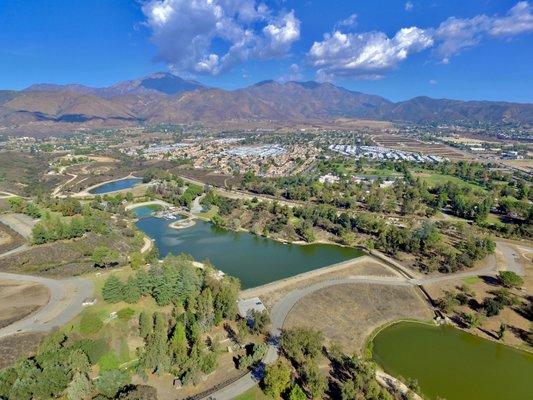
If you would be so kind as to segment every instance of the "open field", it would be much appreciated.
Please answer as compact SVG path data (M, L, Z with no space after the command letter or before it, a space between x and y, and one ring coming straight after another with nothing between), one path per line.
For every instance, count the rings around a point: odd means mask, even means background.
M46 304L49 300L50 294L47 288L41 285L32 283L7 281L0 280L0 329L31 314Z
M414 288L357 283L328 287L306 296L295 305L285 321L284 328L304 327L318 330L323 332L328 343L339 343L345 352L360 352L368 335L378 327L390 321L405 318L412 318L426 320L433 318L433 313Z
M264 394L262 390L257 386L255 386L255 387L244 393L236 397L234 400L270 400L271 398Z
M19 195L27 195L39 193L41 191L47 192L60 183L62 178L56 175L47 175L49 168L49 164L54 157L47 154L32 154L24 152L0 152L0 190Z
M427 183L430 188L438 185L442 185L448 182L454 183L460 186L468 187L474 189L485 192L485 189L481 188L480 186L473 183L467 182L459 178L454 176L435 173L431 171L420 170L412 174Z

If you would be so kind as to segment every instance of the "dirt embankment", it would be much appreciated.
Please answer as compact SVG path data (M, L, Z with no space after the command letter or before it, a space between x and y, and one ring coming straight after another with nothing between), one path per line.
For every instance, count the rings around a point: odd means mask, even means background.
M47 288L41 285L31 283L7 281L0 280L0 328L7 326L14 322L24 318L46 305L49 300L50 294Z

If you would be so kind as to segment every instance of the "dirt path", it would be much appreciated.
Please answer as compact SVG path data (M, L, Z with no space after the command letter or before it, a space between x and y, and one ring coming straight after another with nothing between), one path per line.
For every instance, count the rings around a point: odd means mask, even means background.
M516 268L517 260L509 244L498 241L497 248L504 256L504 264L497 262L496 256L489 256L486 260L487 265L482 268L455 274L424 278L419 276L400 276L394 277L362 276L343 279L327 280L293 290L287 294L274 305L270 314L271 320L271 329L270 333L274 344L270 344L266 355L263 361L266 365L277 361L279 351L276 338L280 336L283 326L288 315L298 301L308 295L332 286L358 283L373 284L371 285L420 286L429 285L453 279L484 275L495 275L499 269L505 269L507 265ZM260 381L251 372L238 380L201 400L230 400L252 388ZM387 374L379 373L376 378L383 384L389 384L393 382Z
M27 239L31 236L32 230L37 221L28 216L23 214L13 213L9 213L0 215L0 220L3 224L8 226L15 231Z
M61 280L56 280L33 276L4 273L0 273L0 279L7 281L35 283L46 286L50 293L50 299L48 303L36 312L6 327L0 329L0 338L6 337L17 333L36 332L47 332L64 325L73 319L83 308L83 301L93 295L94 291L94 284L89 280L81 278L72 278Z
M61 191L64 187L78 178L78 175L76 174L67 173L66 175L72 176L70 177L72 178L63 183L57 186L52 193L52 197L61 197Z

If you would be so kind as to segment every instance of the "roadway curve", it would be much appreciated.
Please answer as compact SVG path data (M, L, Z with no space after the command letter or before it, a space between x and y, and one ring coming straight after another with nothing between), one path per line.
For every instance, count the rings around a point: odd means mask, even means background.
M80 278L71 278L60 280L56 280L34 276L5 273L0 273L0 280L8 280L18 282L28 282L40 284L46 286L50 293L50 299L48 303L36 312L6 327L0 329L0 338L18 333L35 332L47 332L64 325L70 321L80 313L83 308L82 304L84 300L92 296L94 292L94 286L92 281Z
M273 339L263 360L265 364L272 364L278 359L278 350L277 339L280 335L286 318L298 301L315 292L331 286L362 283L378 285L409 286L415 287L433 284L450 280L483 275L496 275L499 269L508 269L524 273L521 265L517 263L514 251L507 243L498 240L497 247L504 259L504 265L498 266L494 255L487 258L486 265L482 268L449 275L423 278L399 277L389 277L361 276L352 278L324 281L305 287L296 289L287 294L274 305L270 314L271 320L271 335ZM236 381L210 395L204 397L200 400L230 400L251 389L258 383L259 379L251 372ZM395 379L387 376L386 379ZM383 380L384 376L379 377Z

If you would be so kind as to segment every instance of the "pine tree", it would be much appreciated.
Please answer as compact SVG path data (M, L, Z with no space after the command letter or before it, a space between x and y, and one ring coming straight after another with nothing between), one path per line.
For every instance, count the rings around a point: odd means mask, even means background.
M183 323L178 321L175 326L173 334L171 339L170 348L173 355L174 363L178 369L182 369L187 359L188 351L188 344L186 336L185 327Z
M116 303L123 300L124 285L116 275L111 275L106 281L102 289L102 295L105 301L111 303Z
M153 327L153 316L148 314L144 311L142 311L139 316L139 333L142 338L145 339L152 333Z
M138 302L140 300L141 294L138 286L136 280L132 277L130 276L127 281L123 289L123 300L129 304L133 304Z

